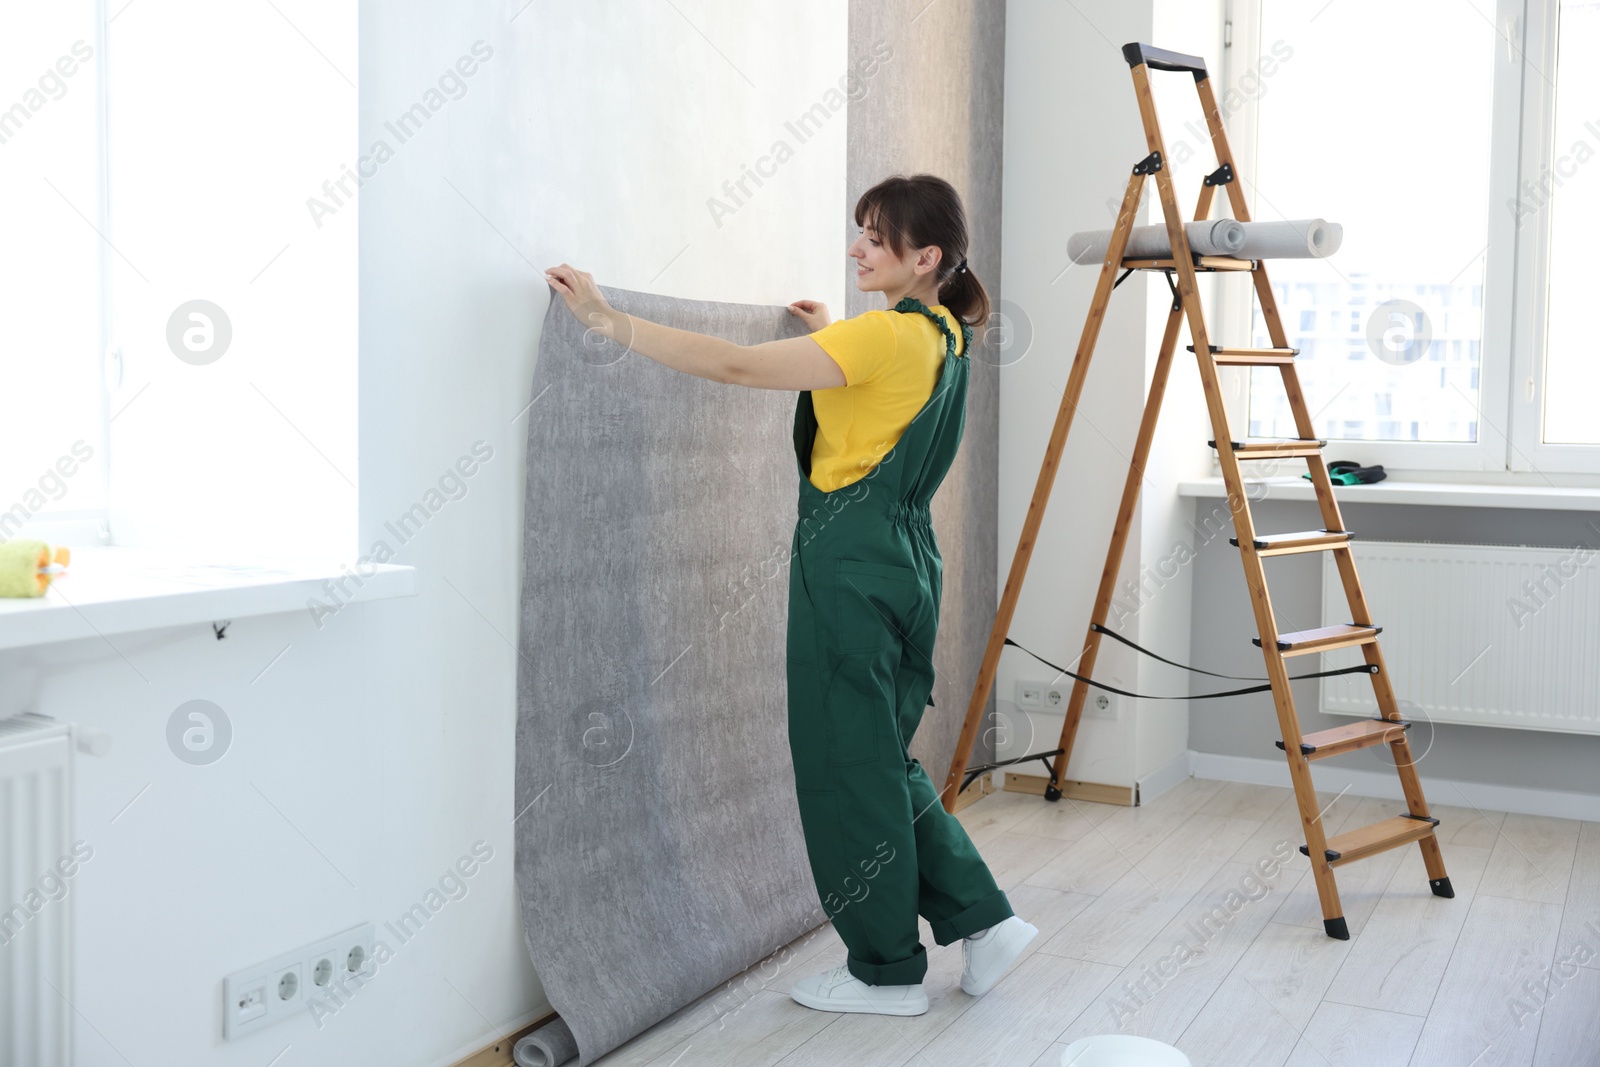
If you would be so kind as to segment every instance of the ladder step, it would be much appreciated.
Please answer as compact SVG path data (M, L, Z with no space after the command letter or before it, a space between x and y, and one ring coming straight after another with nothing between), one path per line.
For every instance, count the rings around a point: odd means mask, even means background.
M1352 536L1352 531L1333 531L1322 530L1260 535L1254 537L1251 543L1259 556L1268 556L1334 549L1347 546ZM1238 548L1239 542L1237 537L1229 537L1230 543Z
M1326 441L1322 439L1296 439L1266 439L1241 442L1231 441L1232 450L1237 459L1284 458L1319 455ZM1208 440L1208 446L1217 448L1216 440Z
M1226 256L1194 256L1194 269L1199 272L1214 271L1256 271L1258 260L1242 259ZM1128 269L1161 270L1177 270L1177 262L1172 259L1133 259L1124 257L1122 267Z
M1294 358L1300 351L1296 348L1234 348L1212 345L1210 349L1214 364L1221 366L1259 366L1289 364L1294 362ZM1194 352L1194 345L1189 345L1187 350Z
M1327 839L1326 860L1333 866L1354 861L1431 835L1439 822L1438 818L1401 815ZM1309 857L1308 847L1302 844L1300 851Z
M1360 625L1348 623L1321 627L1307 630L1283 633L1278 636L1276 646L1278 652L1285 657L1373 642L1383 627L1372 625ZM1261 637L1251 638L1253 644L1262 647Z
M1412 724L1405 720L1378 719L1365 720L1302 736L1300 751L1309 760L1316 760L1377 745L1399 739ZM1285 742L1278 740L1276 746L1286 751Z

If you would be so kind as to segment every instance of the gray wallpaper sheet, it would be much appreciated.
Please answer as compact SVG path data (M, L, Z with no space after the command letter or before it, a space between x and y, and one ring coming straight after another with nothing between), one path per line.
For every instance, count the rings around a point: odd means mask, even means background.
M933 520L946 567L932 707L927 709L911 749L938 786L943 784L977 678L998 605L998 401L1002 368L1024 356L1032 333L1027 314L1056 314L1059 309L1023 309L1001 304L1001 231L1005 0L851 0L849 12L849 49L852 59L888 49L891 57L877 66L864 92L848 106L847 197L842 219L846 246L858 236L852 210L861 193L891 174L933 173L950 182L962 197L970 229L969 264L988 290L993 309L989 323L974 326L965 432L957 459L932 504ZM991 691L969 766L994 759L996 730L1016 730L1026 723L994 720L995 694ZM852 283L846 315L884 306L882 294L856 292ZM1040 737L1027 751L1053 747ZM1005 546L1007 567L1015 543Z
M584 1065L825 921L807 864L787 743L785 649L789 550L795 525L797 473L791 439L795 393L724 385L675 371L586 333L559 297L553 297L544 323L529 414L517 691L515 865L527 948L552 1005L576 1038ZM602 287L611 305L654 322L750 344L807 332L785 308L686 300Z

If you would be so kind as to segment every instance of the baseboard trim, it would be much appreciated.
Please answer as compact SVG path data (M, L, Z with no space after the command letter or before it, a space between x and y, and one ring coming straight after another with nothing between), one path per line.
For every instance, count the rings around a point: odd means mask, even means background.
M1600 821L1600 796L1435 778L1423 775L1421 781L1428 803L1588 821ZM1190 751L1190 765L1193 777L1242 783L1291 787L1287 761ZM1347 790L1357 796L1404 800L1397 774L1391 771L1351 769L1319 761L1312 772L1318 790Z
M952 814L961 810L994 791L995 787L992 771L974 778L966 787L957 794L953 806L950 810Z
M1194 753L1186 750L1165 765L1130 786L1072 780L1063 783L1063 797L1124 806L1136 806L1146 803L1192 776L1191 764ZM1043 795L1049 779L1045 776L1006 772L1002 788L1007 791Z
M1136 787L1115 785L1074 780L1064 780L1061 785L1062 796L1071 799L1125 806L1134 806L1137 801ZM1006 791L1043 795L1049 783L1049 777L1037 775L1026 775L1009 772L1005 774L1004 787Z
M1192 760L1195 753L1185 750L1167 764L1148 775L1137 780L1137 803L1143 804L1148 802L1192 776Z
M513 1049L517 1041L557 1018L559 1014L547 1008L525 1014L509 1024L512 1028L510 1032L452 1057L448 1062L448 1067L515 1067Z

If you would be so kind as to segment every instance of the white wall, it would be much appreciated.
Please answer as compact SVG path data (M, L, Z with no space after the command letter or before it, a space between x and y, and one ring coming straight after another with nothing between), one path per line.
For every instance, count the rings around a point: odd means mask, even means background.
M343 607L318 630L308 614L236 621L222 642L206 626L66 644L0 661L0 671L43 666L36 710L110 731L112 753L80 762L78 832L95 850L69 884L78 920L78 1064L195 1063L260 1066L292 1046L284 1062L445 1064L549 1010L523 944L512 864L514 674L528 389L548 292L539 268L566 260L611 285L709 299L783 304L808 296L843 310L844 108L782 166L719 228L705 202L785 136L784 123L824 98L847 68L845 0L806 4L713 2L561 8L515 2L444 4L364 3L360 31L360 153L481 40L493 53L364 186L360 211L360 553L381 541L419 571L417 598ZM396 955L319 1030L307 1017L225 1045L219 1033L222 976L370 918ZM198 697L222 706L235 732L226 756L208 767L187 766L169 751L164 730L175 707ZM494 857L404 946L384 926L418 903L480 838ZM384 525L421 499L479 440L494 453L417 534L402 544Z
M1180 328L1140 502L1141 553L1138 633L1132 639L1179 662L1187 662L1196 535L1191 527L1193 507L1174 492L1177 481L1210 475L1212 450L1204 442L1214 438L1195 357L1186 347L1193 343L1186 319ZM1184 73L1153 71L1151 83L1181 218L1193 219L1203 177L1217 167L1193 78ZM1153 45L1205 58L1217 97L1223 97L1227 80L1224 64L1222 0L1155 0ZM1187 755L1190 708L1204 709L1185 700L1139 701L1136 728L1137 775L1142 778ZM1159 275L1148 279L1147 374L1151 372L1171 304L1171 293ZM1211 343L1245 343L1223 331L1216 294L1222 286L1249 286L1248 277L1227 278L1212 274L1198 277ZM1192 675L1140 655L1139 693L1187 693ZM1148 221L1158 223L1162 218L1155 183L1146 181ZM1218 187L1209 217L1231 217L1225 190Z
M524 454L537 331L550 297L540 270L565 260L604 284L696 298L781 304L809 296L841 308L846 258L836 236L844 201L844 109L803 145L783 125L821 99L846 69L844 0L798 8L725 3L556 9L541 5L363 5L363 138L480 38L494 49L466 98L364 191L362 257L362 541L367 544L473 441L485 438L496 450L469 496L414 543L421 596L392 612L372 611L364 636L376 667L364 681L377 706L393 709L397 733L410 739L396 763L386 826L395 884L409 888L483 835L497 850L476 909L462 911L388 1007L390 1022L428 1012L439 1051L490 1037L484 1018L509 1028L546 1009L524 947L512 878L513 733ZM719 228L706 204L783 137L795 151Z
M1132 167L1147 151L1123 44L1136 41L1203 55L1220 67L1221 2L1190 5L1158 0L1061 5L1037 0L1012 0L1007 9L1004 261L1008 298L1027 312L1034 330L1033 348L1002 380L1000 466L1000 580L1007 576L1097 281L1098 266L1072 264L1064 249L1072 232L1111 227ZM1071 670L1082 647L1171 298L1161 277L1140 272L1113 292L1010 631L1011 638ZM1179 660L1188 648L1189 569L1170 567L1175 545L1191 541L1175 482L1207 472L1210 430L1185 327L1180 337L1136 514L1120 569L1110 629ZM1117 720L1082 719L1067 776L1127 786L1180 757L1187 749L1187 701L1138 701L1119 697ZM1062 716L1037 716L1020 717L1012 700L1015 679L1051 681L1054 672L1009 648L997 676L997 703L1003 718L1025 724L1000 758L1055 748ZM1188 677L1105 639L1091 675L1109 685L1138 692L1184 693ZM1158 71L1152 76L1170 155L1180 135L1202 152L1209 150L1181 125L1200 114L1191 78ZM1174 173L1181 213L1192 218L1201 175L1215 165L1203 154ZM1160 221L1155 183L1145 181L1142 221Z

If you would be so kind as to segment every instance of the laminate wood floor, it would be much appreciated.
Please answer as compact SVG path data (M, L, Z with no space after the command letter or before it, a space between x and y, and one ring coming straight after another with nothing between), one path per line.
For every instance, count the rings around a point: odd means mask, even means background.
M1478 810L1466 796L1431 797L1455 898L1432 897L1417 847L1408 845L1337 869L1350 941L1326 938L1290 790L1190 779L1139 808L1122 808L1001 791L971 805L958 815L1018 913L1041 931L999 984L979 999L960 990L961 948L937 946L924 919L929 1012L910 1018L819 1012L796 1004L787 993L795 978L844 962L846 949L826 923L596 1062L609 1067L1056 1067L1070 1041L1094 1034L1134 1033L1175 1045L1198 1067L1595 1067L1600 1064L1600 824ZM1401 813L1400 803L1329 794L1321 798L1328 835Z

